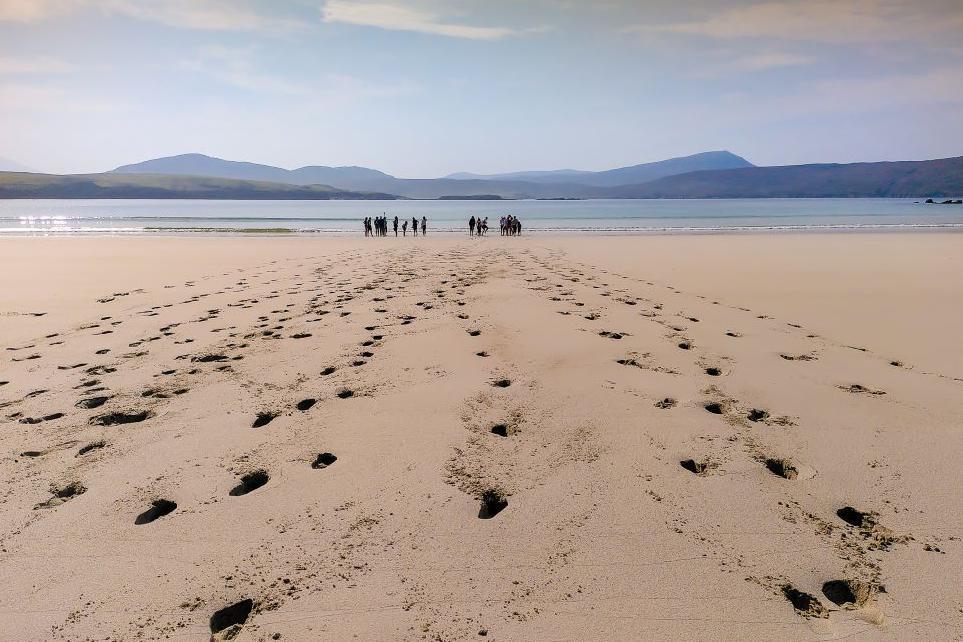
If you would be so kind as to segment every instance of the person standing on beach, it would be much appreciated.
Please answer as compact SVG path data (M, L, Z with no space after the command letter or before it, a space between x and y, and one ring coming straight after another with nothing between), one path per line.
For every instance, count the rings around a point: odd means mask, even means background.
M408 223L407 219L405 219L402 224L402 231L403 237L406 237L407 227L408 229Z
M417 236L418 232L418 223L417 218L413 216L412 219L412 224L413 236Z
M476 221L474 216L472 216L469 220L469 229L470 237L475 235L474 234L475 226Z
M397 238L398 230L399 220L397 216L398 215L396 215L393 220L393 226L394 234Z
M423 216L421 222L422 236L426 235L427 225L427 220L425 216Z

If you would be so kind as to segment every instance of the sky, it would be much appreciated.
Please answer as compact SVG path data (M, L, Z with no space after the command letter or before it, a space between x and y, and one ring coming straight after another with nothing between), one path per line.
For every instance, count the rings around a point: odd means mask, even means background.
M306 165L362 165L405 177L435 177L458 171L487 173L560 168L598 170L725 148L760 165L937 158L963 155L963 3L958 0L85 0L0 0L0 156L40 171L56 173L96 172L151 158L191 152L294 168Z

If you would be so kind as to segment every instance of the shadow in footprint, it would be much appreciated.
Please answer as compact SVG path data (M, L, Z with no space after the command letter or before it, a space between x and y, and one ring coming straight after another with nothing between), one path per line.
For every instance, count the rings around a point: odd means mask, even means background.
M723 404L718 402L710 402L704 405L705 410L710 413L720 415L725 412L725 408Z
M484 492L481 499L481 504L478 516L481 519L491 519L509 505L507 499L500 491L493 489L489 489Z
M142 525L150 523L173 512L177 508L177 504L172 501L164 499L160 499L152 502L151 508L138 515L135 521L135 525Z
M235 486L229 493L230 496L240 496L245 495L267 484L269 480L269 474L263 470L258 470L246 474L241 477L240 483Z
M120 412L109 413L92 418L89 422L93 425L108 426L142 422L152 416L151 411L141 411L132 413Z
M252 424L252 428L259 428L265 426L275 419L279 414L275 412L261 412L257 414L257 416Z
M872 514L858 510L850 506L847 506L837 510L837 516L844 521L849 524L856 527L870 527L875 525L875 519Z
M680 460L680 466L689 471L697 475L703 476L707 474L709 470L713 467L709 460L696 461L692 459Z
M504 424L495 424L491 429L491 433L501 437L508 437L508 426Z
M493 382L492 384L494 387L505 388L509 387L511 385L511 381L508 379L500 379Z
M253 601L250 599L245 599L241 601L223 608L215 612L210 619L210 628L212 635L235 626L242 626L247 620L253 608Z
M306 411L315 405L317 399L309 398L298 402L296 406L297 410L302 411Z
M751 421L756 422L763 421L769 418L770 414L767 411L759 409L751 409L747 414L747 418Z
M322 469L331 465L337 461L337 457L331 453L326 452L318 455L311 465L312 468L317 469Z
M75 456L81 456L88 453L105 447L107 442L101 440L99 441L91 442L81 447L77 452Z
M801 591L789 584L781 586L784 597L791 603L795 610L804 616L809 617L829 617L824 607L815 596Z
M869 584L856 580L832 580L823 584L822 591L826 598L838 606L848 609L860 608L866 604L872 594L872 590Z
M780 459L770 458L765 461L766 468L774 474L788 480L794 480L798 475L798 471L790 459Z

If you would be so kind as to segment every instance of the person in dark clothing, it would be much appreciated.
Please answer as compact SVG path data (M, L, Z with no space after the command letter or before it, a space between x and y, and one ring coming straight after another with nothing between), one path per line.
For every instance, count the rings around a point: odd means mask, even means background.
M402 231L403 237L406 237L407 227L408 229L408 223L407 219L403 221L402 226Z
M413 236L417 236L418 230L418 222L416 217L412 217L412 224Z
M397 237L398 232L399 220L397 216L395 216L393 220L393 227L394 235Z
M474 236L474 233L476 221L474 216L472 216L469 220L469 232L470 236Z
M425 216L423 216L421 220L421 224L422 234L423 236L426 235L427 225L427 220Z

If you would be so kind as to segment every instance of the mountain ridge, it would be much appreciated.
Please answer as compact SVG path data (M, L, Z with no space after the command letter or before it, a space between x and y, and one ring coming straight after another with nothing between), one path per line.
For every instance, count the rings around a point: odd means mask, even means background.
M325 185L293 185L281 183L179 175L149 174L128 175L107 173L95 174L57 175L19 172L0 172L0 199L37 198L169 199L292 200L381 200L398 198L391 194L354 192Z
M574 183L600 187L613 187L618 185L639 184L667 176L702 170L747 168L755 166L744 158L726 150L706 152L595 172L569 169L559 170L518 172L484 175L463 172L445 177L452 178L484 180L518 180L543 183Z

